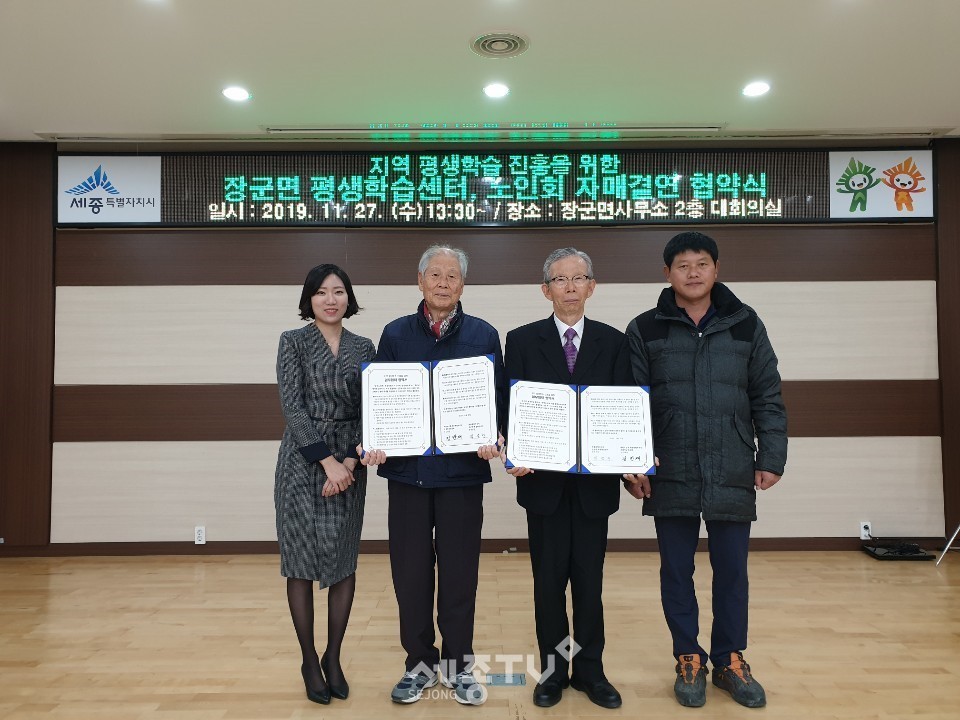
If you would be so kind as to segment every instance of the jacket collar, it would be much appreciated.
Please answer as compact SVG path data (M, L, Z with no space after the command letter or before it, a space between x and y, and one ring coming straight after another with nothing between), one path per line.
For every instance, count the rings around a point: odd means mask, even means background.
M459 300L456 307L456 315L453 320L446 333L440 339L436 338L427 320L424 312L425 304L425 300L421 300L418 306L416 314L419 325L424 331L438 342L458 332L463 320L463 315L462 305Z
M716 311L715 318L710 325L730 319L741 319L735 317L745 306L729 288L718 281L711 290L711 301ZM670 287L665 287L661 293L657 307L657 319L676 320L692 324L692 320L677 306L674 290Z

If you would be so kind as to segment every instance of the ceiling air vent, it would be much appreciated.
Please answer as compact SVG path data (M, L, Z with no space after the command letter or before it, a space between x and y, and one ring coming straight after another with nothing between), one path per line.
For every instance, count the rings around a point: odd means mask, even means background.
M529 48L529 41L524 37L510 33L491 33L478 37L471 45L472 50L482 57L495 58L506 58L518 56Z

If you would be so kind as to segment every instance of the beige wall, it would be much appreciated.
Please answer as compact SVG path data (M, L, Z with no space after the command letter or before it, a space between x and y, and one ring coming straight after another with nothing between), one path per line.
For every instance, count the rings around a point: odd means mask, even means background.
M280 332L301 325L296 310L300 288L285 286L184 286L176 287L60 287L57 291L55 384L275 383L276 351ZM768 329L785 380L868 379L935 379L938 374L935 282L931 281L876 282L732 283L731 288L760 314ZM462 298L466 312L483 317L499 329L502 340L510 329L550 315L551 308L536 286L468 286ZM348 329L378 342L382 326L399 315L413 312L421 296L414 286L362 286L355 289L364 311L346 322ZM654 305L662 286L654 284L600 284L587 306L588 316L622 329L636 315Z
M56 385L236 383L273 383L278 333L297 326L297 286L64 287L57 288L55 376ZM150 442L54 443L51 542L189 541L195 525L206 525L209 540L274 540L272 486L278 440L254 442ZM931 281L732 283L733 291L757 310L767 326L785 380L937 379L936 283ZM760 497L760 519L754 529L754 537L853 537L859 520L870 520L879 536L929 536L943 534L943 495L939 437L792 438L786 476L781 484ZM509 329L548 315L551 309L536 285L468 286L463 298L465 310L491 321L504 336ZM377 341L385 322L413 311L420 297L414 286L357 286L357 294L364 311L346 323L351 330ZM633 316L655 304L661 284L601 284L587 306L589 316L623 329ZM486 488L484 537L524 538L526 522L514 499L513 482L494 462L495 482ZM611 519L611 538L653 538L652 522L640 516L639 504L624 494L623 510ZM371 477L364 539L386 538L386 498L383 480Z

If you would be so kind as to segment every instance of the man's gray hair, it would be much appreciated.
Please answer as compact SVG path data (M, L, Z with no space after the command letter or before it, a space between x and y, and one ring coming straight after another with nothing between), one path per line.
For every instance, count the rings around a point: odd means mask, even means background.
M468 256L463 250L446 245L440 244L430 246L423 254L418 265L418 272L423 274L433 257L441 253L446 253L455 257L459 264L462 278L465 279L467 275L468 261Z
M568 247L555 250L548 255L543 266L543 280L544 284L548 284L550 280L550 268L554 263L567 257L574 256L578 257L586 263L587 268L586 273L589 277L593 278L593 269L591 257L584 252L572 247Z

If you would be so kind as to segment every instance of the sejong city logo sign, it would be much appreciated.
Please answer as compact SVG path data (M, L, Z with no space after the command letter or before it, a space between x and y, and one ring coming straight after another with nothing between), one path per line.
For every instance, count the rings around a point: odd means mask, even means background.
M161 219L161 158L157 156L60 156L58 160L58 189L57 196L58 224L123 224L158 223Z

